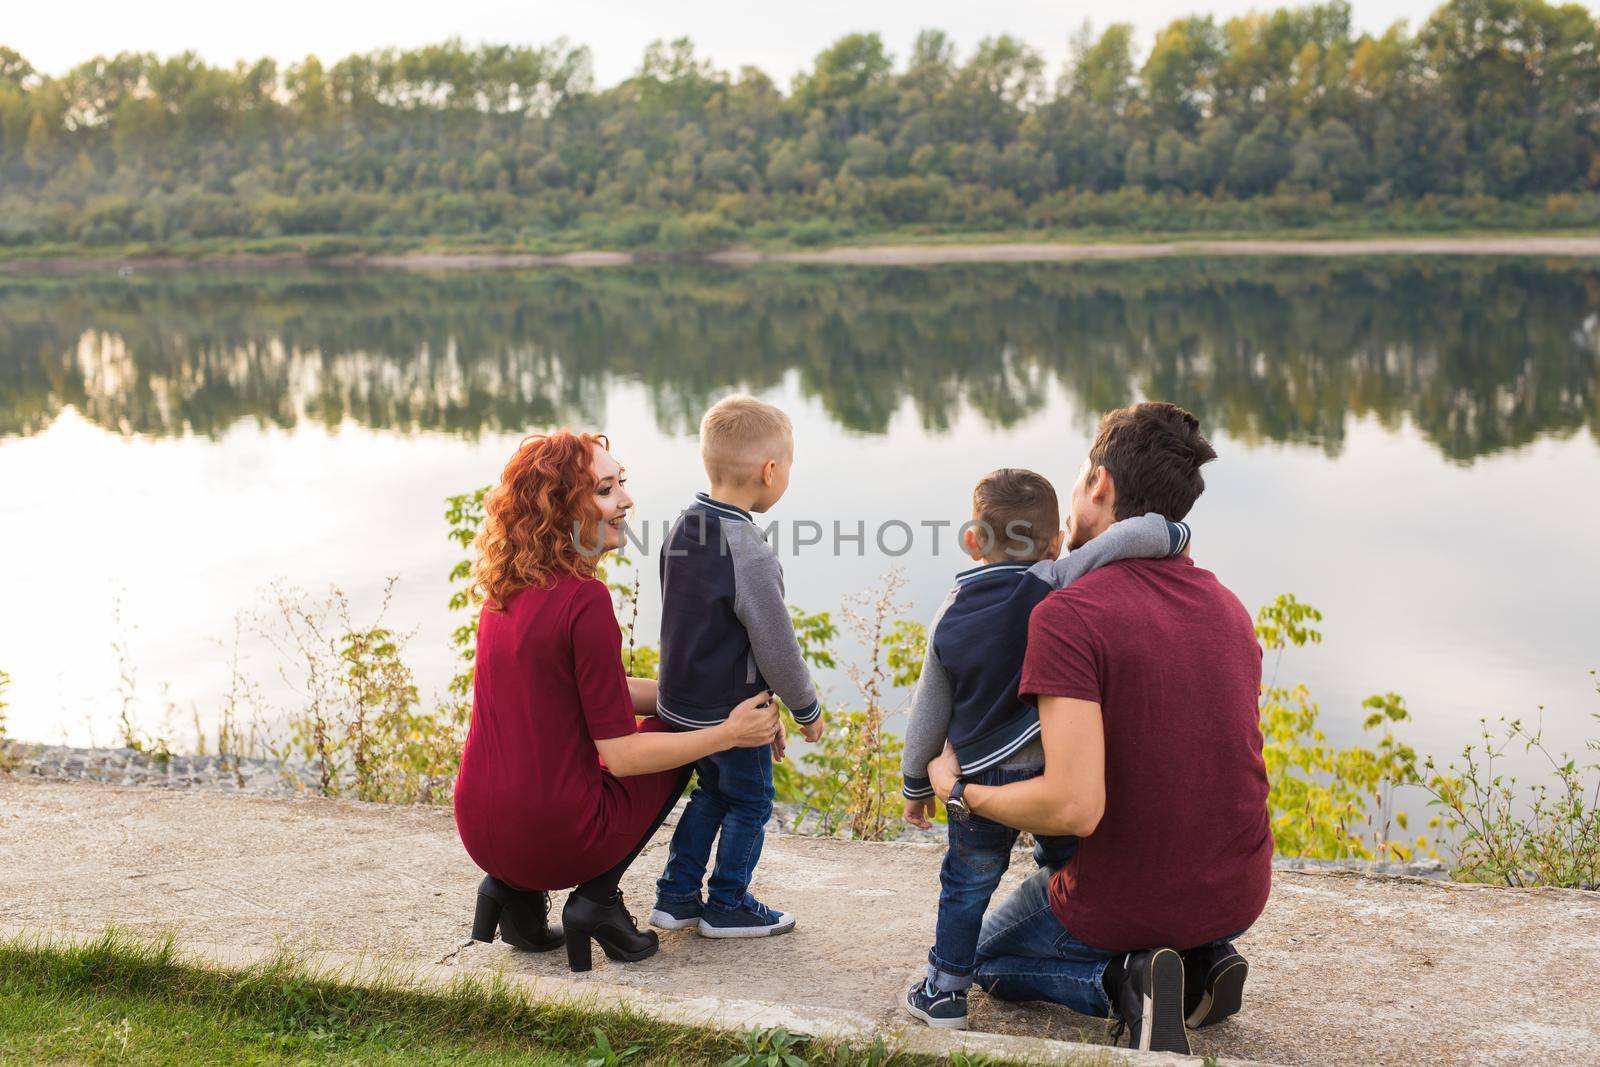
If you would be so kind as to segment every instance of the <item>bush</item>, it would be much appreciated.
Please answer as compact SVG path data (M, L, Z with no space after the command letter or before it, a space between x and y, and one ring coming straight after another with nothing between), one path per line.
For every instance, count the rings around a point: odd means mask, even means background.
M631 248L650 245L656 242L661 230L661 223L657 220L640 217L619 220L604 228L601 234L601 243L626 248Z
M1270 786L1269 803L1277 851L1285 854L1326 859L1404 860L1436 853L1423 836L1409 842L1393 835L1409 831L1409 816L1394 807L1395 788L1415 780L1415 753L1397 742L1389 727L1410 718L1397 696L1369 699L1364 729L1385 731L1374 748L1330 746L1318 725L1319 712L1304 686L1287 687L1276 685L1277 665L1285 648L1321 643L1321 613L1286 593L1258 611L1256 633L1267 653L1277 653L1271 679L1261 688L1260 713L1264 753Z
M836 238L836 232L832 226L822 221L810 221L792 227L788 232L789 240L802 247L813 247L829 243Z
M5 692L10 685L10 676L5 670L0 670L0 773L8 773L18 765L20 760L11 743L6 736L6 708L9 706L5 698Z
M736 229L724 216L715 212L697 212L673 217L661 225L657 242L664 250L676 254L698 254L717 250L726 246L736 235Z
M1566 753L1554 754L1544 742L1542 726L1526 727L1520 720L1501 720L1495 729L1483 722L1481 744L1465 746L1460 768L1453 761L1441 771L1430 757L1424 764L1429 776L1423 784L1459 836L1454 875L1463 880L1497 883L1515 887L1552 886L1593 890L1600 889L1600 761L1581 764ZM1547 762L1553 782L1520 789L1516 778L1497 771L1497 763L1515 746ZM1587 751L1600 755L1599 736L1586 741ZM1600 714L1592 716L1600 725Z

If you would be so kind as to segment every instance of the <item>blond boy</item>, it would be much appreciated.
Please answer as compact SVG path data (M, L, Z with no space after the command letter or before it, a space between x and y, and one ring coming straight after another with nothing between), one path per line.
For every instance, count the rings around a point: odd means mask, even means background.
M775 693L788 707L809 742L821 738L822 712L786 608L781 566L752 517L775 506L787 488L795 451L790 419L776 407L742 394L720 400L703 417L699 444L710 487L678 518L660 554L663 604L658 716L675 729L700 729L721 723L735 705L763 691ZM665 929L697 927L702 936L718 938L773 936L793 930L795 919L756 900L748 890L773 807L772 749L767 747L721 752L696 763L698 784L676 827L665 872L659 880L651 923ZM708 884L705 875L715 840L716 856Z

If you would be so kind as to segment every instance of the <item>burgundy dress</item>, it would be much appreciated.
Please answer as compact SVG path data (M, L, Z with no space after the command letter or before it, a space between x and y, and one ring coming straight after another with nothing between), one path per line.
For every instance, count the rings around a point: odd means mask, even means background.
M607 587L600 580L562 576L549 588L527 587L510 596L503 611L483 609L477 637L473 710L454 798L455 819L463 845L479 868L517 889L552 890L569 888L607 871L635 848L680 782L680 770L619 778L604 769L594 741L631 734L638 730L621 659L621 636ZM652 717L643 729L661 728Z

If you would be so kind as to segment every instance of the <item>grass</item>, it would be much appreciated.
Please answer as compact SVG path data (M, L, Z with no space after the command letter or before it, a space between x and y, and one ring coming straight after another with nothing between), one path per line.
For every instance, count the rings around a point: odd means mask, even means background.
M919 1065L939 1062L928 1056L900 1052L880 1041L871 1046L825 1042L779 1031L742 1034L667 1023L637 1014L534 1001L503 977L459 977L446 986L425 986L396 976L357 983L336 973L317 972L288 954L244 971L211 969L182 958L169 939L150 943L111 929L94 941L73 946L25 939L0 943L0 1063L295 1064L721 1064L743 1057L764 1063L775 1046L809 1065Z

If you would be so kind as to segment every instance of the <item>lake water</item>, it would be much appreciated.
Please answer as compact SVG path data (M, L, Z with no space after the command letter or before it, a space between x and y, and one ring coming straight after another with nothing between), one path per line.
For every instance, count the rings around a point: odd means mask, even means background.
M781 545L792 602L821 611L901 567L908 613L925 619L966 560L922 523L964 521L973 480L994 466L1032 466L1068 489L1103 409L1146 397L1172 400L1197 413L1220 454L1194 513L1195 557L1254 607L1288 591L1325 611L1325 643L1288 658L1279 677L1309 682L1335 738L1355 736L1364 695L1402 692L1417 718L1404 735L1423 749L1448 754L1473 737L1479 717L1539 715L1559 744L1579 746L1600 706L1589 670L1600 666L1600 265L1528 260L1176 260L1131 264L855 269L635 269L428 276L322 272L107 276L0 280L0 667L12 675L10 733L39 740L112 741L121 704L115 642L134 669L132 715L149 728L212 721L227 688L235 617L259 608L269 581L348 591L360 619L377 607L387 577L399 577L388 621L415 632L407 649L425 695L451 674L447 574L459 551L444 537L443 498L492 481L523 433L563 424L609 432L649 530L672 518L702 484L694 432L703 408L729 390L748 389L785 407L796 423L793 489L770 518L822 524L821 546ZM278 707L289 699L273 650L243 627L241 665ZM653 563L647 564L640 632L654 641L658 600ZM873 532L894 519L919 531L908 553L898 531L878 545ZM852 691L840 674L826 680L836 700ZM833 544L832 523L866 538Z

